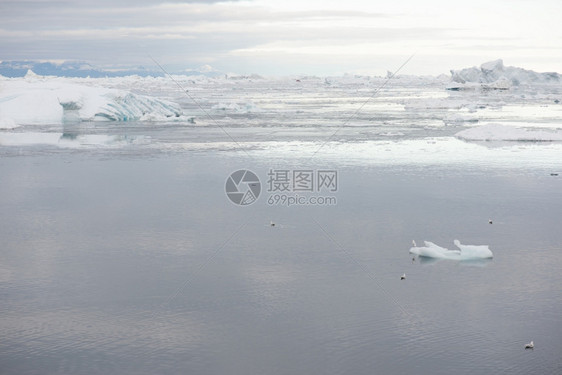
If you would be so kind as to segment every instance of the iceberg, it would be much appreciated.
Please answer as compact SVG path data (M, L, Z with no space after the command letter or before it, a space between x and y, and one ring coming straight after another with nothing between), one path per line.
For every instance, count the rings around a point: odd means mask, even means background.
M125 90L89 86L70 82L64 79L49 77L40 77L30 71L24 78L0 79L0 128L12 128L22 125L61 124L66 121L135 121L190 120L183 116L180 106L174 103L164 100L147 96L135 94Z
M562 141L562 132L543 130L532 130L499 124L494 123L490 123L484 125L463 130L455 134L456 138L472 141L518 141L539 142Z
M545 83L559 83L561 80L561 75L553 72L541 73L516 67L504 66L503 61L500 59L484 63L479 68L475 67L467 68L460 70L451 70L451 82L445 89L457 91L478 88L496 90L509 90L512 86L516 86L522 84Z
M412 247L409 252L412 254L424 257L439 259L464 260L487 259L493 258L493 254L487 245L462 245L459 240L454 240L454 244L460 250L451 250L439 246L429 241L424 241L424 247Z

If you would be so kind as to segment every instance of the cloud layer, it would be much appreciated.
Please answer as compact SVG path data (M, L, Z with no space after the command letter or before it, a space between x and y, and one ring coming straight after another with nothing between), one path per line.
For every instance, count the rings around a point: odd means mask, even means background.
M155 0L117 1L104 0L62 1L25 0L0 2L0 60L40 59L45 60L85 60L101 67L151 65L148 53L165 65L177 69L210 64L222 70L244 73L281 74L336 74L346 72L380 74L397 67L415 51L416 59L406 68L406 73L425 74L447 73L448 69L478 64L484 60L503 57L508 65L519 65L538 70L562 70L562 28L556 18L562 12L557 1L530 2L521 0L489 2L474 0L467 5L434 0L422 3L411 1L377 4L367 1L273 1L267 0L245 1L159 1Z

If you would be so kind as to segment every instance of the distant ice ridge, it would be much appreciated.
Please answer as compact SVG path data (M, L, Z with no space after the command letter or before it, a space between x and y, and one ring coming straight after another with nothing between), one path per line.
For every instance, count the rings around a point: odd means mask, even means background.
M439 259L465 260L484 259L493 258L493 254L487 245L462 245L459 240L454 240L454 243L460 250L451 250L439 246L429 241L424 241L425 247L412 247L409 252L415 255Z
M534 129L533 130L493 123L467 129L456 133L456 137L461 139L473 141L545 141L562 141L562 132L554 130L554 131Z
M488 89L493 89L506 90L513 86L523 84L561 82L561 75L557 73L540 73L512 66L505 67L502 59L488 62L481 65L480 68L475 67L467 68L460 70L451 70L451 83L446 87L451 90L459 90L477 87Z
M142 121L189 120L182 113L180 106L171 102L147 96L139 95L123 90L87 86L73 83L52 77L38 77L30 71L24 78L6 79L0 79L0 128L12 128L22 125L51 124L59 124L69 120L92 121Z

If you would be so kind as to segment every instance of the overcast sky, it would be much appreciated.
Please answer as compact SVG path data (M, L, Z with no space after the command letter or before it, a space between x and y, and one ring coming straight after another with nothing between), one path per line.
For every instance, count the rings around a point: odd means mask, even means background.
M294 0L217 1L99 0L68 1L46 0L0 0L0 60L81 60L103 68L127 66L153 66L148 53L166 67L175 70L197 67L208 64L221 71L272 75L305 74L327 75L347 73L372 74L380 75L395 69L411 55L416 54L402 72L406 74L439 74L503 57L505 64L541 71L562 71L562 0L508 0L426 1Z

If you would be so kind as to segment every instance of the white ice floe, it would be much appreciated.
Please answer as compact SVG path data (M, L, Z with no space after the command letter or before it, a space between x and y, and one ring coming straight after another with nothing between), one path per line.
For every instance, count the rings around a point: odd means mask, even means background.
M429 241L424 241L425 247L412 247L409 252L419 256L440 259L465 260L484 259L493 258L493 254L487 245L462 245L459 240L454 240L454 243L460 250L451 250L439 246Z
M34 146L39 145L70 149L87 148L119 148L127 145L144 143L148 141L147 137L139 136L130 137L124 136L101 134L88 134L75 136L68 134L57 132L49 133L41 132L6 133L0 132L0 146Z
M147 96L134 94L128 91L101 87L95 87L72 83L64 79L52 77L40 77L30 72L25 78L0 79L0 128L12 128L22 125L53 124L60 124L70 119L84 121L149 121L169 119L179 119L182 114L181 108L175 103Z
M562 132L554 130L554 131L534 129L533 130L521 128L494 123L490 123L484 125L464 130L456 133L456 137L461 139L475 141L562 141Z

